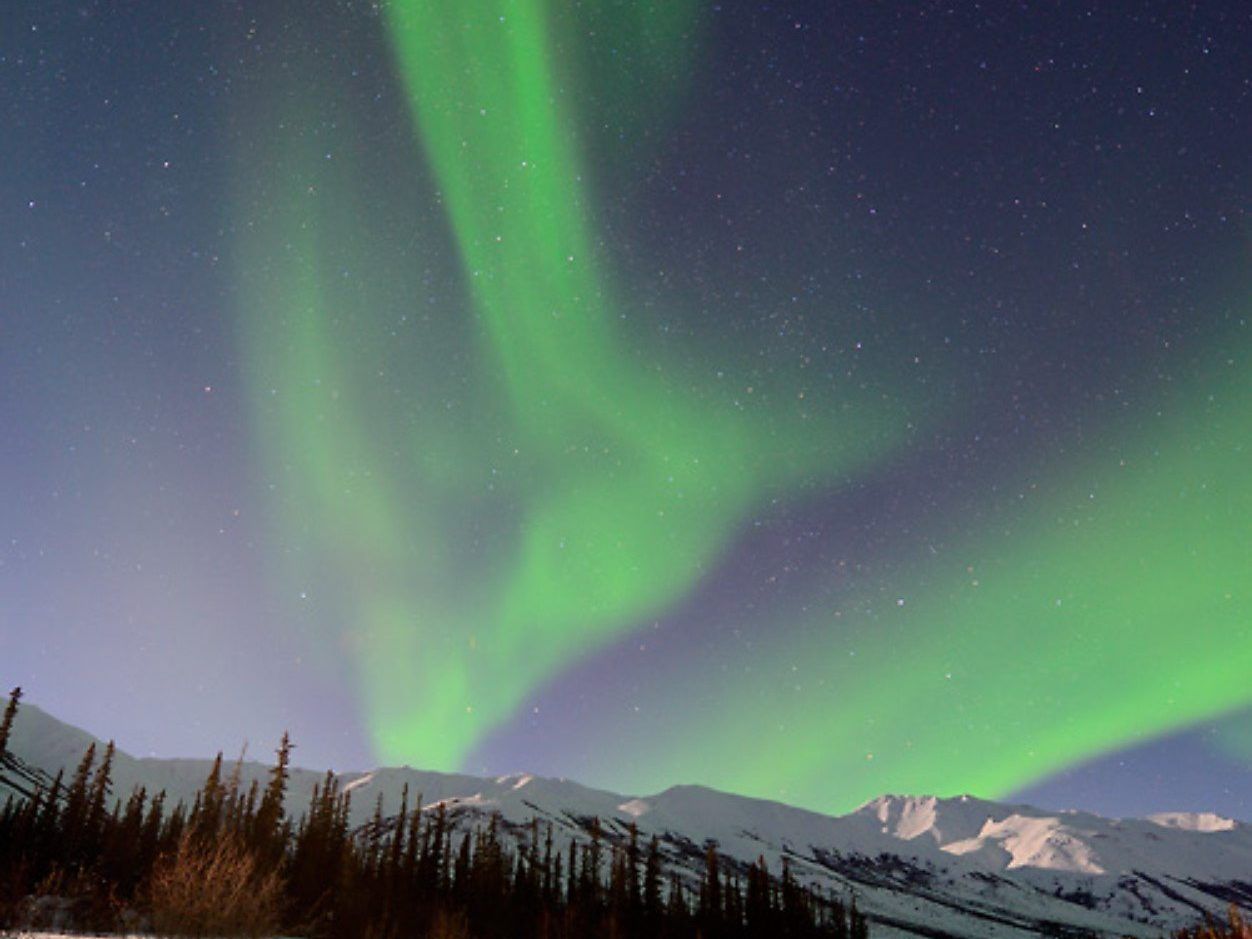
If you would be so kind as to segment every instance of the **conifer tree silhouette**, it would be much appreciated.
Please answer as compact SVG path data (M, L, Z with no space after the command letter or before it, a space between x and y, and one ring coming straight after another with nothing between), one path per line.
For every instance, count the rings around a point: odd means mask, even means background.
M0 759L6 753L7 745L17 713L20 700L22 696L22 691L21 687L15 687L12 691L0 722Z

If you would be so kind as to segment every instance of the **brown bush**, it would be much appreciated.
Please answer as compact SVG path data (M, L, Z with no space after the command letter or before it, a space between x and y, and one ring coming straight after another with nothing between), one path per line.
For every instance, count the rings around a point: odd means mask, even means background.
M1182 930L1174 935L1179 939L1252 939L1252 925L1243 920L1237 908L1233 905L1229 908L1227 924L1220 924L1211 922L1203 926L1198 926L1188 930Z
M257 858L237 838L225 836L206 842L184 835L176 852L161 859L153 871L150 894L153 930L160 936L197 937L259 937L273 934L278 924L283 888L282 879L276 871L263 871Z

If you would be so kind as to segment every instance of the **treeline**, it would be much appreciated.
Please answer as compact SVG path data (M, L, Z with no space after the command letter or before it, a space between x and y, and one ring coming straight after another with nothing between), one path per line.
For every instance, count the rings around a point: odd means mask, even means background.
M307 810L295 820L284 813L291 747L285 735L265 783L241 787L238 767L227 773L220 754L192 804L168 806L164 793L133 792L123 800L111 796L112 744L101 753L90 746L69 781L59 776L28 798L10 797L0 813L0 927L52 925L98 930L149 929L165 935L299 935L332 939L428 937L435 939L645 939L749 939L753 937L860 939L868 935L866 920L853 903L818 894L795 879L788 865L773 876L762 859L750 866L727 863L712 844L704 849L698 886L690 886L668 865L657 838L643 844L636 828L608 832L596 819L586 819L582 840L557 844L550 824L508 829L499 815L473 825L459 824L443 804L421 811L421 797L404 793L398 815L385 817L380 796L371 823L354 830L350 823L351 798L330 772L315 789ZM18 706L16 690L0 724L0 758Z

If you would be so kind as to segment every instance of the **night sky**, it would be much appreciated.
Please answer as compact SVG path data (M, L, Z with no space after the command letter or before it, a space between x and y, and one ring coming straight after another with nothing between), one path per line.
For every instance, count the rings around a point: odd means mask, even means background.
M1252 817L1252 230L1252 12L1246 4L702 3L527 0L199 3L15 0L0 13L0 677L49 711L144 755L267 754L287 727L302 765L348 769L386 763L495 773L522 769L637 793L688 781L838 812L884 792L973 794L1121 814L1196 808Z

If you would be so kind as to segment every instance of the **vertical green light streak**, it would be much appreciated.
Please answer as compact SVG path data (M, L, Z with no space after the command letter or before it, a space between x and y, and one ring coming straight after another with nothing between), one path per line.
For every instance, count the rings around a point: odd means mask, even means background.
M553 68L551 9L535 0L475 0L454 4L400 0L386 6L388 28L430 176L452 232L466 298L438 312L445 320L470 314L475 352L457 363L424 350L407 365L412 397L379 405L381 381L368 363L386 356L387 334L377 289L351 293L338 274L349 267L361 282L413 283L413 273L371 258L372 235L354 198L351 161L342 154L331 171L295 130L279 144L287 178L262 180L269 217L241 240L244 332L264 446L283 481L289 576L332 594L343 629L336 643L318 641L355 661L366 715L381 759L448 768L557 670L683 596L711 567L752 508L799 480L835 479L898 444L905 425L864 390L837 399L812 392L804 406L830 417L811 421L792 393L769 404L742 391L723 393L660 354L639 352L619 326L626 305L612 295L595 236L575 120ZM464 534L468 518L481 522L484 504L493 512L481 538ZM454 396L463 406L456 422L436 416ZM415 241L437 243L445 234L429 223Z
M613 327L613 305L592 250L583 170L578 164L573 125L551 71L546 4L538 2L471 2L454 6L406 0L389 6L391 34L422 142L444 199L491 361L496 363L511 410L508 435L531 468L514 562L501 578L499 603L477 649L472 679L485 680L473 698L502 697L510 706L552 669L675 598L707 570L749 506L768 488L826 466L843 468L877 446L865 426L832 428L839 438L817 444L793 416L773 414L773 430L728 407L716 409L695 400L659 366L631 357ZM438 735L442 715L432 710L425 738Z

